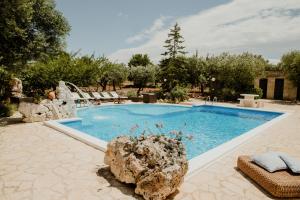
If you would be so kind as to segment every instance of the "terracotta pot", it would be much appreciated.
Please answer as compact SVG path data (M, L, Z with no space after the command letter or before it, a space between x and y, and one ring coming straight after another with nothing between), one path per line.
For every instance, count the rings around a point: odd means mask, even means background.
M52 91L48 93L48 99L52 100L56 98L55 92L53 91Z

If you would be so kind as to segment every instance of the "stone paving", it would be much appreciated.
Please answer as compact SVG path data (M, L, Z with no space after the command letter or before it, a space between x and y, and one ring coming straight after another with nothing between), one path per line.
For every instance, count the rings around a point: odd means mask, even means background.
M20 199L25 200L62 200L66 199L71 200L93 200L142 199L133 193L133 186L124 184L117 181L103 164L104 153L70 137L45 126L40 123L33 123L31 124L23 124L11 125L0 127L0 200L16 200ZM262 133L215 161L210 165L187 177L184 183L177 193L169 198L174 200L181 199L187 200L198 199L205 200L216 199L229 200L242 199L271 199L261 188L245 177L239 171L235 169L237 156L243 154L250 154L262 152L270 150L285 151L300 160L300 106L279 105L275 104L267 104L266 107L275 110L287 110L294 111L288 117L267 129Z

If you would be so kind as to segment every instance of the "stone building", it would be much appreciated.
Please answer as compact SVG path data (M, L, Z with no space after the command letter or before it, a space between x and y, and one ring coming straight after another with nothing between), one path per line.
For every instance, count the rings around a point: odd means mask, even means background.
M293 101L297 99L299 100L300 92L300 88L295 87L293 83L284 75L282 71L267 71L264 76L256 78L254 83L255 87L260 88L263 90L263 96L262 98L270 99L283 100L291 100Z

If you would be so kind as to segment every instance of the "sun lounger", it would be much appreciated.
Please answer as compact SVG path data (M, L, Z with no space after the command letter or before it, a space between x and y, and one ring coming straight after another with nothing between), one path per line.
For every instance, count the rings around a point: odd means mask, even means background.
M101 100L103 97L97 92L92 92L93 97L96 99Z
M250 156L239 156L237 163L237 167L245 174L253 180L259 185L275 197L286 198L296 197L300 197L300 175L292 174L292 172L285 170L278 171L271 173L260 167L252 162Z
M107 99L111 99L112 100L117 98L111 96L111 95L108 94L108 92L100 92L100 95L102 95L102 97Z
M124 100L128 98L123 96L118 95L115 91L112 91L108 93L113 97L114 101L114 103L118 102L116 103L120 103Z
M85 98L80 97L78 93L77 92L73 92L71 93L72 95L72 99L75 100L84 100Z
M110 93L112 97L117 98L124 99L128 99L128 97L118 95L115 91L110 91L112 92L108 92Z
M88 93L84 92L83 95L86 99L93 100L96 98L91 97Z
M77 108L78 106L81 107L86 104L83 102L88 99L86 98L84 98L80 97L78 93L76 92L72 92L71 95L72 93L72 98L74 101L76 105Z

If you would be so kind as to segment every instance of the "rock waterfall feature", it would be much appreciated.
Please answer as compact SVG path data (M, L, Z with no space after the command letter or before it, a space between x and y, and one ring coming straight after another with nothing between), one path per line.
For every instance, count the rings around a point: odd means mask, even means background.
M19 107L18 109L21 114L23 114L23 121L26 122L37 122L58 119L69 118L76 117L76 106L73 99L72 100L71 92L68 87L67 87L63 81L60 81L58 86L56 89L57 97L59 98L51 100L49 99L42 100L39 104L26 102L20 102Z

